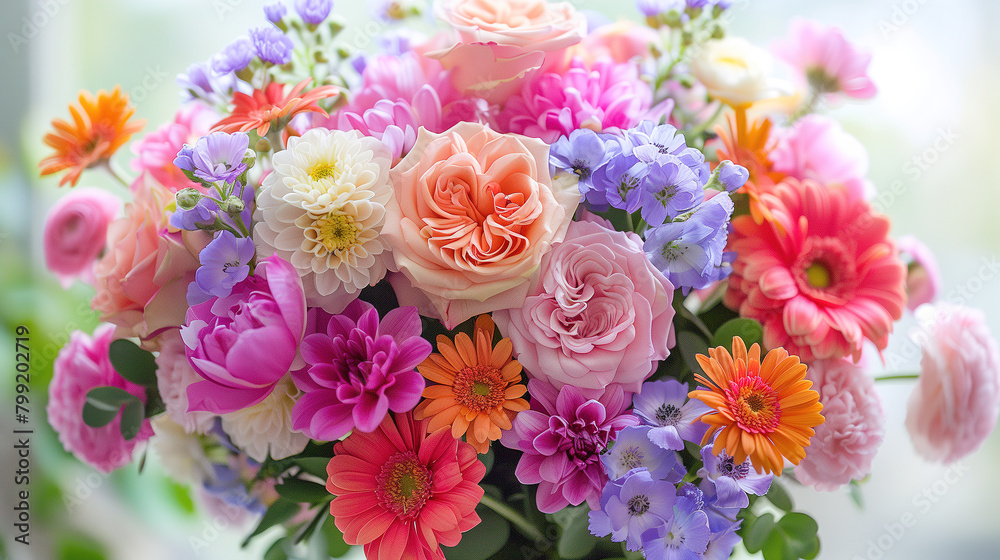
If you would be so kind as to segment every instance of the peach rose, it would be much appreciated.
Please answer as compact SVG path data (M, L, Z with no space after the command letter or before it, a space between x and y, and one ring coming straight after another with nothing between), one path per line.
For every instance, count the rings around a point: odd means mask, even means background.
M164 208L173 200L171 193L144 173L133 187L134 201L126 206L125 215L108 226L108 250L95 267L95 295L91 303L92 308L101 313L100 320L117 325L115 337L140 337L147 347L156 347L149 341L165 329L182 325L187 307L186 291L199 265L197 254L212 238L207 232L168 231Z
M461 123L439 135L420 128L415 147L390 173L396 196L389 204L382 234L388 238L399 273L389 276L401 306L417 306L423 315L440 318L449 329L474 315L521 305L526 297L528 284L551 245L562 240L580 198L575 181L553 187L548 172L548 146L536 139L510 134L499 134L480 124Z

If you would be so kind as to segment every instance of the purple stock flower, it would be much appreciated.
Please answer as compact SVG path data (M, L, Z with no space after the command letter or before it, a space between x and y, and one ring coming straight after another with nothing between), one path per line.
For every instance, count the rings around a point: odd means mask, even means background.
M224 464L212 463L213 472L211 478L203 482L203 486L206 492L221 500L227 504L244 509L251 513L259 515L263 514L267 508L258 497L250 494L238 470L232 466ZM234 463L241 460L237 458L233 458Z
M241 36L225 47L211 59L212 65L212 69L219 74L226 74L239 71L245 68L249 64L252 59L254 54L253 45L248 37Z
M195 99L200 99L214 106L224 105L228 103L234 92L250 93L253 87L237 78L234 73L218 73L213 68L212 60L193 64L186 69L186 73L180 74L176 77L176 83L181 88L185 102Z
M742 542L742 537L735 532L742 525L740 520L735 522L731 522L729 528L720 532L713 532L705 551L700 558L703 560L726 560L730 558L737 543Z
M602 537L610 535L613 542L626 542L627 550L638 551L641 547L641 536L646 531L664 525L673 515L673 509L676 498L673 484L667 481L657 480L644 468L630 470L621 480L608 482L602 492L600 509L589 513L589 530L594 536Z
M276 24L282 20L287 13L287 9L282 1L277 1L266 4L263 9L266 19L270 22Z
M648 560L701 560L701 555L706 549L711 535L706 514L698 509L694 500L684 496L678 496L674 504L673 514L663 525L645 531L642 536L642 548Z
M641 216L650 226L658 226L668 219L673 219L692 208L704 200L704 191L699 183L696 175L676 158L668 155L669 159L658 159L650 164L650 169L639 195Z
M607 140L605 145L609 151L610 156L607 163L597 169L593 175L593 188L580 190L592 211L604 212L611 206L632 213L639 209L645 181L650 171L650 165L632 154L626 140L616 137Z
M649 440L661 448L678 451L684 449L686 441L700 443L709 425L696 420L703 414L712 410L699 400L688 400L688 386L673 379L647 382L642 385L642 391L633 397L634 412L645 424L653 427L648 433Z
M541 512L553 513L569 505L578 505L586 501L592 510L599 508L602 490L609 479L601 467L600 456L621 429L638 424L638 418L626 412L629 402L619 383L610 385L598 399L585 399L578 388L567 384L559 390L536 378L528 381L529 392L532 397L530 410L520 412L514 419L512 429L504 432L500 441L504 446L523 452L515 471L518 480L525 484L538 484L537 505Z
M715 495L708 496L697 486L689 482L684 482L677 487L677 495L686 497L694 501L697 509L705 512L708 519L709 528L713 536L717 533L735 530L740 526L741 520L735 520L740 508L720 508L715 505Z
M722 185L726 192L733 193L745 184L749 177L749 172L745 167L735 164L728 160L720 162L715 171L714 175Z
M708 180L710 173L709 167L704 158L704 154L697 149L687 146L684 136L679 133L676 128L668 124L656 124L652 121L644 120L628 130L626 134L627 144L631 152L642 161L650 163L662 159L670 161L675 159L681 164L689 168L697 178L699 185L703 185Z
M255 253L255 246L252 238L238 237L228 230L223 230L198 254L201 265L196 272L195 279L198 288L212 296L219 297L224 297L229 295L236 284L242 281L249 275L250 269L249 264Z
M555 176L558 171L571 172L578 176L581 192L591 189L593 184L592 176L595 170L607 163L609 157L605 149L603 136L589 129L578 129L573 131L567 136L560 137L550 148L549 159L551 175Z
M258 57L262 60L269 63L279 65L287 64L291 59L291 55L294 48L293 42L280 30L272 26L266 26L250 30L250 38Z
M673 484L681 480L686 472L679 462L676 453L660 447L651 442L648 436L651 426L631 426L622 429L619 433L610 452L601 455L601 460L610 479L615 480L625 476L630 470L641 467L647 469L652 477L658 480L666 479Z
M242 160L249 146L249 136L242 132L231 133L221 132L214 132L199 139L194 146L186 145L180 150L174 161L174 165L183 170L192 172L197 177L207 182L213 182L220 181L224 183L234 182L248 167Z
M749 504L748 493L760 496L768 491L773 478L772 474L758 474L748 459L740 464L734 464L734 459L723 451L717 456L712 453L712 444L701 448L701 456L704 464L697 473L702 479L700 488L715 506L721 508L746 508Z
M309 25L317 25L321 23L328 17L333 5L332 0L295 0L295 7L296 10L304 22Z
M732 201L726 193L719 193L698 207L687 220L666 223L648 231L644 249L652 264L663 273L674 286L683 288L683 293L687 294L691 288L701 289L729 275L734 254L724 252L728 231L728 223L734 208Z
M421 337L421 320L415 307L394 308L380 322L377 310L370 304L356 299L339 315L330 317L325 331L305 336L300 351L308 367L295 373L292 378L303 394L295 404L291 416L294 428L317 440L332 441L339 439L354 429L364 432L374 432L390 410L399 413L407 412L417 405L425 386L424 377L414 368L431 354L432 345Z

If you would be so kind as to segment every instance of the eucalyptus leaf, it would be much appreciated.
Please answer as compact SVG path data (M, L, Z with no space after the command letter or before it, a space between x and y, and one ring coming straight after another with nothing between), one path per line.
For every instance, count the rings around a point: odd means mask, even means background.
M557 550L560 557L567 560L582 558L591 552L596 545L599 539L589 532L589 506L584 504L579 506L565 508L552 515L554 519L563 529L558 541Z
M745 318L735 318L724 323L715 333L711 342L712 347L722 346L731 349L734 336L742 339L748 348L755 343L762 345L763 339L763 329L760 323L756 320Z
M140 402L135 396L118 387L95 387L87 393L82 413L82 417L86 425L97 428L105 426L114 420L122 406L130 402Z
M768 537L769 537L775 526L774 516L769 513L765 514L752 520L747 526L743 533L743 539L744 545L748 552L753 553L760 551Z
M779 483L777 479L773 479L768 492L764 495L774 506L785 512L791 512L794 506L791 498L783 486Z
M121 377L131 382L142 386L149 387L156 385L157 381L156 374L157 366L152 353L142 349L132 341L125 339L112 340L109 350L109 358L112 365Z
M126 441L131 440L136 437L141 429L145 416L143 403L137 399L128 402L123 409L120 430L122 435Z

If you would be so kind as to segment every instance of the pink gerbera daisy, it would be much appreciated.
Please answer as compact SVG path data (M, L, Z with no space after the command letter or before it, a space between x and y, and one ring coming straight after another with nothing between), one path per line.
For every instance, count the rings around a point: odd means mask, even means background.
M873 212L867 202L852 197L845 189L824 186L810 180L800 182L789 178L778 184L772 194L763 194L762 201L773 218L758 225L749 215L733 218L728 250L737 252L724 302L743 316L758 320L764 325L764 345L769 348L783 347L805 361L851 356L858 361L864 340L871 340L879 350L886 348L893 321L900 319L906 301L905 284L906 271L892 241L888 239L889 219Z
M443 427L427 435L428 420L417 421L408 413L386 418L373 433L356 431L333 447L335 455L329 463L327 489L336 496L331 504L331 514L346 543L364 545L364 554L369 560L430 559L445 560L439 545L454 546L460 542L463 533L481 522L474 510L485 492L478 484L485 474L485 468L471 445L453 437L450 427Z

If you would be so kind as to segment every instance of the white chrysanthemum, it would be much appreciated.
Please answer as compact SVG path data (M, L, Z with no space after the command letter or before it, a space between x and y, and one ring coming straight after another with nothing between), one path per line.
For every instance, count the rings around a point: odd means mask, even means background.
M300 394L289 375L287 375L278 382L270 395L258 404L222 416L222 428L229 436L234 445L245 451L248 456L258 462L264 461L269 454L274 459L282 459L301 452L309 441L309 437L292 429L291 411Z
M362 136L358 131L334 131L314 128L300 137L290 139L286 149L275 154L273 159L274 171L264 180L257 197L254 236L261 258L276 253L299 270L309 306L322 306L327 312L340 313L364 287L374 285L385 276L387 269L394 269L389 244L380 236L385 217L385 206L394 199L389 175L391 159L388 149L377 139Z
M167 415L163 414L151 419L151 424L155 435L150 440L150 444L154 452L160 459L167 473L177 480L198 486L213 476L214 471L210 461L206 455L199 435L188 433L185 428L175 422Z

